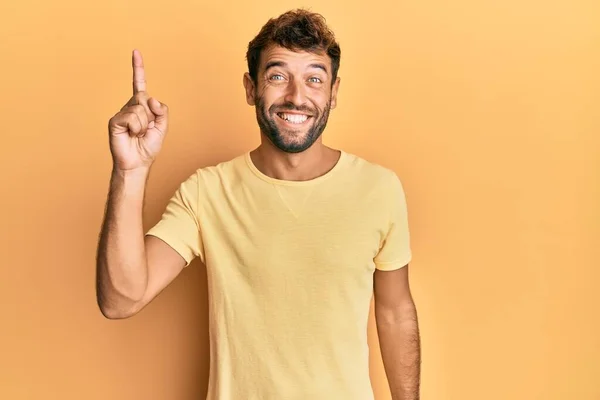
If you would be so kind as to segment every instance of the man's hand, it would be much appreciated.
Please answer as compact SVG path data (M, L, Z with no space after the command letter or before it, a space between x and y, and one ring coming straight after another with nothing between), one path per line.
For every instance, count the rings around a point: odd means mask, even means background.
M146 90L146 81L143 61L140 51L134 50L132 56L133 78L133 95L121 110L109 120L110 149L113 159L113 166L115 170L126 172L141 169L146 169L151 166L160 150L168 128L168 109L166 105L149 96Z

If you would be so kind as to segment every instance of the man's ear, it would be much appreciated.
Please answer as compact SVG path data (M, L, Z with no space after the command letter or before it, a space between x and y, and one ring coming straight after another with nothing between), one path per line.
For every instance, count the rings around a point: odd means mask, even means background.
M340 83L341 79L340 77L337 77L335 82L332 87L331 100L330 104L330 108L333 109L336 107L337 103L337 96Z
M249 105L254 106L255 104L255 85L252 79L249 74L249 73L246 72L243 77L243 84L245 88L246 96L246 100Z

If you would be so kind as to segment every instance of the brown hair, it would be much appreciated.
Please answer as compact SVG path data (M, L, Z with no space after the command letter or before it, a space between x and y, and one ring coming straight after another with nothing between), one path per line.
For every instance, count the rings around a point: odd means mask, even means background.
M327 27L325 19L322 15L302 9L295 9L287 12L276 18L271 18L262 28L255 38L249 43L246 55L249 74L253 81L256 82L261 52L270 45L278 45L293 51L301 50L315 52L324 52L330 57L332 66L332 86L335 81L339 70L341 51L333 32Z

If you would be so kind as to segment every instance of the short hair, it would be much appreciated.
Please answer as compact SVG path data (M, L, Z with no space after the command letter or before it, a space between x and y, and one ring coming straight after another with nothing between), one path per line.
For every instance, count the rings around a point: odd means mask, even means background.
M284 13L276 18L271 18L261 29L257 36L249 42L246 56L249 74L253 81L257 83L257 76L261 53L265 49L271 45L278 45L292 51L307 51L316 53L323 52L327 54L331 60L333 81L332 86L336 79L340 64L341 50L333 32L329 29L323 16L319 14L303 9L295 9Z

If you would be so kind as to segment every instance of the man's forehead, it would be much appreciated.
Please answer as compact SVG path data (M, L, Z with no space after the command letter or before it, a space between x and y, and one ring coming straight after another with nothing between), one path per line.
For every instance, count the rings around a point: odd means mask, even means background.
M304 50L292 50L276 45L272 45L263 50L261 57L261 65L263 68L269 63L276 60L286 62L286 63L293 62L305 63L308 65L316 63L324 63L327 67L331 61L324 51L320 51L316 52Z

